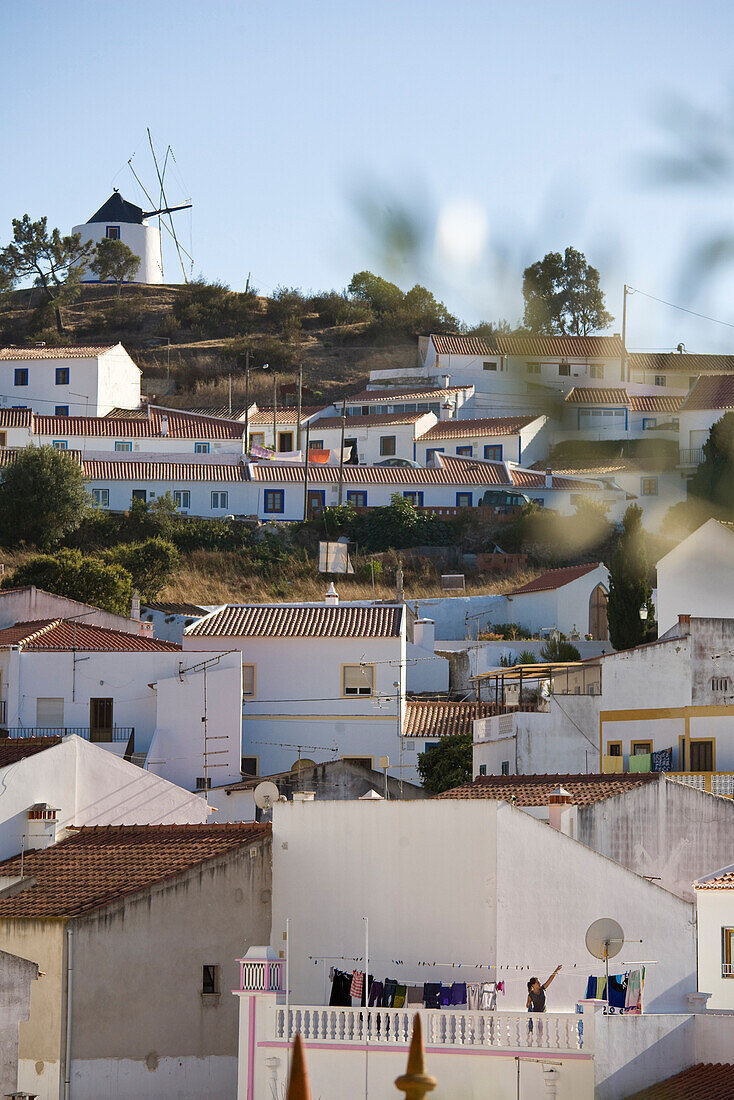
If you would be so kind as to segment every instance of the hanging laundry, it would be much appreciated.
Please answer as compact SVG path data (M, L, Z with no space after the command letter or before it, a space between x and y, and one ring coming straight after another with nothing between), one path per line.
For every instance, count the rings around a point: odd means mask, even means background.
M622 756L616 756L604 754L602 762L602 770L604 774L621 773L624 771L623 765L624 761Z
M397 984L396 979L385 979L384 986L384 991L382 1003L382 1007L389 1008L394 1007L394 1001Z
M625 1014L641 1014L642 1010L642 996L644 981L645 970L643 966L641 971L638 970L630 971L628 975L624 1011Z
M406 985L400 984L396 984L393 1006L396 1008L402 1008L405 1004L407 989Z
M651 753L651 771L656 772L667 772L672 770L672 747Z
M597 980L596 976L592 975L588 977L586 990L585 999L596 999L597 993Z
M609 994L608 1001L609 1007L621 1012L625 1008L627 981L625 974L610 975L609 982Z
M419 986L408 986L407 991L407 1004L410 1005L423 1004L424 996L423 987Z
M486 982L481 984L481 988L479 1006L480 1010L485 1011L494 1011L496 1008L496 983L492 982Z
M423 1000L425 1008L430 1009L438 1009L440 1006L440 1001L441 987L440 983L425 983L423 989Z
M339 970L335 970L334 978L332 984L329 1006L347 1007L351 1007L351 987L352 975Z
M451 986L441 984L440 991L440 1003L441 1007L449 1007L451 1004Z
M363 993L364 981L364 973L354 970L352 976L352 980L350 990L351 997L361 998Z
M451 990L451 1002L452 1006L456 1006L465 1005L467 1002L467 987L466 983L453 983Z
M651 771L651 754L630 754L629 759L629 771L632 773L646 773Z
M468 1006L469 1010L479 1010L480 991L480 985L476 983L470 983L467 990Z
M497 983L497 991L501 993L504 997L505 993L505 981L501 981Z
M369 999L369 1003L368 1007L381 1007L384 991L384 987L382 981L373 981L370 988Z

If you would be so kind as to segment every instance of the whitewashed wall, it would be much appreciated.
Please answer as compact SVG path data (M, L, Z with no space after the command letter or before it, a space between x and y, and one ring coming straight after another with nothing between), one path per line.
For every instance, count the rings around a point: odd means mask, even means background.
M658 561L658 617L660 634L667 631L677 622L679 614L688 614L700 617L717 617L734 618L734 534L712 518L685 539Z
M82 242L92 241L96 244L107 236L107 225L117 226L120 232L119 239L130 248L140 260L140 264L131 282L147 284L161 284L163 280L160 231L157 227L145 221L141 223L116 222L113 218L103 222L90 222L74 226L72 232L81 234ZM98 278L87 267L82 278L82 282L99 282Z
M103 416L116 406L132 409L140 406L140 371L122 345L118 345L96 357L0 360L0 391L7 396L3 403L7 407L30 407L39 414L53 415L57 406L68 406L70 415ZM28 369L28 386L15 386L15 372L17 368ZM57 386L55 382L57 368L69 369L69 383Z

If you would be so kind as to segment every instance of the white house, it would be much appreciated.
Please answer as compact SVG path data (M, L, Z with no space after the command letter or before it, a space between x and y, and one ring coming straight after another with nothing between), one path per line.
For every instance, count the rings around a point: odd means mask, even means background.
M728 412L734 410L734 376L730 375L703 376L697 379L681 407L679 415L680 427L680 465L690 474L703 459L703 446L707 442L712 426Z
M126 453L139 451L157 455L207 455L227 454L242 455L244 451L244 425L238 421L203 416L183 411L147 405L133 416L44 416L36 414L32 416L30 442L39 445L50 445L60 449L102 452ZM11 436L7 445L15 445Z
M675 352L632 352L627 355L628 380L641 384L681 388L685 391L693 387L699 375L724 375L734 373L734 356L722 354L704 354L679 351Z
M251 482L244 456L235 454L191 454L185 457L180 454L160 455L141 453L133 457L128 453L111 452L105 455L95 452L89 456L82 461L84 478L93 501L98 507L121 511L129 509L134 499L150 503L169 493L180 513L215 518L224 518L231 514L246 515L255 513L257 494Z
M43 415L68 415L72 413L95 417L103 416L116 407L135 410L140 404L140 384L141 372L120 343L106 346L0 348L0 385L3 396L0 401L7 408L29 407Z
M700 618L734 618L734 526L715 519L710 519L658 560L657 566L657 616L661 636L677 623L680 615L690 615Z
M602 563L594 562L551 570L520 587L505 593L507 620L527 628L531 633L556 628L566 634L590 634L595 640L607 640L608 630L606 606L609 589L609 572Z
M381 411L377 414L348 416L342 424L341 416L319 417L311 422L309 441L310 449L330 450L338 456L340 449L343 429L344 446L352 461L355 455L361 465L372 465L394 457L413 461L417 459L417 440L438 421L433 412L388 413Z
M286 771L304 761L316 762L338 758L360 761L373 768L384 754L394 763L412 764L402 773L407 780L418 780L414 760L402 760L401 730L405 707L406 647L405 611L402 605L355 603L343 604L329 595L322 604L232 605L210 614L184 631L184 651L235 650L241 661L243 678L242 713L243 771L257 775Z
M156 773L189 790L206 788L215 776L218 782L240 776L240 761L242 673L239 653L222 651L184 654L178 645L148 636L137 636L87 624L81 619L22 622L0 630L0 715L10 738L53 733L77 733L121 757L134 758Z
M284 453L290 453L305 447L305 430L307 425L314 422L320 415L330 414L335 411L333 406L303 406L301 410L301 444L298 448L298 411L296 407L283 406L276 409L276 421L275 428L278 438L274 441L273 409L265 407L249 413L248 420L249 443L247 450L255 446L268 448Z
M545 416L528 416L475 419L464 418L439 421L419 436L414 453L419 462L426 464L434 453L449 453L472 458L481 458L500 461L507 460L525 466L545 457L548 449L548 442L544 429L548 423Z
M554 432L554 442L570 439L598 440L643 438L646 433L655 432L655 438L678 439L679 413L685 397L685 391L662 392L658 387L613 387L598 385L575 385L565 396L559 427Z
M698 932L698 955L699 989L711 995L707 1007L713 1010L717 1009L734 1011L734 865L728 865L720 870L699 879L695 883Z
M97 244L104 239L122 240L141 261L135 275L128 281L149 284L162 284L163 275L160 229L147 220L159 211L145 212L139 207L123 198L115 189L112 194L87 222L73 227L72 232L81 234L82 243L91 241ZM81 281L88 282L99 281L87 267Z
M75 619L89 626L100 626L125 633L147 635L150 627L138 618L126 617L109 612L85 603L47 592L34 586L24 586L0 591L0 628L9 627L17 623L33 620Z
M474 385L450 386L447 376L442 387L433 389L407 388L400 387L382 388L371 385L346 399L345 406L347 417L358 416L377 415L381 413L401 414L416 412L431 412L439 419L447 419L466 415L474 393Z

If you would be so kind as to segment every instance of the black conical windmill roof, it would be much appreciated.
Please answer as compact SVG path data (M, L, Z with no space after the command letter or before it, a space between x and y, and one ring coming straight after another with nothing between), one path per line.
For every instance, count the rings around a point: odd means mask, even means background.
M102 222L110 222L142 224L143 218L143 209L123 199L119 192L115 191L92 217L88 220L87 224Z

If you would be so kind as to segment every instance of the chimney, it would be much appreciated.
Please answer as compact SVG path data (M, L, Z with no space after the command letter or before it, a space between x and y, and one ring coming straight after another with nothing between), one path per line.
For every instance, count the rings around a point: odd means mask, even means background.
M546 468L545 475L545 488L549 489L553 487L552 476L552 471L550 468Z
M451 400L447 400L441 403L439 413L439 419L442 421L448 420L453 418L455 414L455 409L454 404Z
M332 581L325 595L324 603L328 605L335 606L339 604L339 595Z
M140 597L138 592L136 589L132 595L130 618L134 620L140 620Z
M428 619L416 619L413 624L413 644L432 653L434 651L435 633L435 624L434 620Z
M691 618L690 614L679 614L678 619L678 635L682 637L683 636L690 635L690 622Z
M57 809L50 808L46 803L36 803L27 812L27 850L34 850L44 849L56 843L57 823Z
M576 814L577 808L572 802L571 794L560 785L550 793L548 801L549 805L549 824L558 831L572 837L575 835Z
M449 374L445 374L442 376L443 386L444 389L448 389L450 386L451 377Z
M165 414L161 416L160 423L160 435L166 437L169 433L169 421L168 416Z

